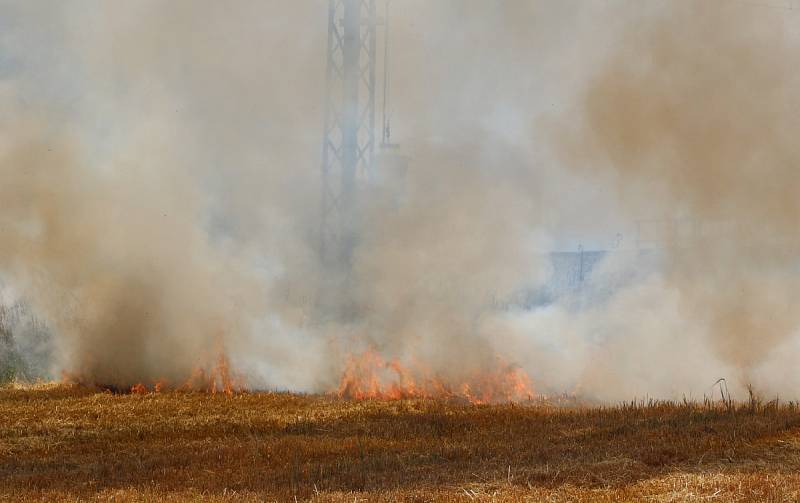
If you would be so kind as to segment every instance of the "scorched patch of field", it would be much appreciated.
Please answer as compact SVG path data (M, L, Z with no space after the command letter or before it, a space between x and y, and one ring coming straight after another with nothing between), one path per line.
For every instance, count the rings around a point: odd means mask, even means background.
M119 395L72 386L49 385L30 388L8 387L0 389L0 499L22 501L82 500L333 501L599 501L685 501L704 497L713 501L779 501L800 499L800 410L793 404L751 402L735 406L659 403L625 405L609 408L558 408L536 403L509 405L480 405L428 400L387 401L346 401L330 397L267 393L220 395L180 392Z

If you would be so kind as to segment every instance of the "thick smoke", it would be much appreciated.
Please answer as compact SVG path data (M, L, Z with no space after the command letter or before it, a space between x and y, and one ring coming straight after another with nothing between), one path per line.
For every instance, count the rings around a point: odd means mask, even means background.
M87 168L67 138L58 133L50 134L38 120L26 121L17 116L14 121L4 121L3 136L8 140L3 149L0 170L5 181L0 192L3 202L3 234L0 243L0 257L10 278L57 335L57 365L74 378L115 386L127 386L138 381L164 379L172 383L197 369L207 369L236 327L235 323L244 313L234 294L245 296L244 285L229 257L224 260L209 247L208 238L195 223L198 195L186 187L186 178L168 162L152 167L142 163L121 164L113 175Z
M792 366L797 321L788 304L796 292L793 231L800 216L792 170L798 155L792 138L797 92L789 64L797 50L783 22L786 11L732 2L515 2L394 0L390 113L394 138L412 161L405 181L366 193L347 297L357 312L346 320L320 310L325 274L318 261L319 171L327 2L234 2L150 0L123 5L90 0L72 0L45 8L23 1L0 6L3 119L0 260L3 277L54 332L53 373L121 387L162 379L180 383L225 352L250 387L322 392L335 389L350 355L369 350L421 366L454 381L501 363L524 367L542 392L572 392L605 399L704 393L719 377L789 395L797 378L780 379ZM554 249L576 249L579 245L618 249L593 269L586 288L601 293L580 303L570 296L539 303ZM691 233L656 231L657 251L648 254L648 271L631 273L643 261L630 236L628 221L672 216L691 222Z
M660 245L663 262L658 283L636 287L638 299L623 291L609 309L611 316L627 316L621 330L625 347L611 347L609 360L644 358L651 369L670 368L667 384L695 380L694 390L714 378L710 371L734 381L739 389L750 383L761 391L795 396L796 372L781 363L780 353L792 352L800 320L791 302L798 292L796 232L800 210L796 193L800 187L796 173L800 152L792 134L798 123L798 79L790 64L799 54L787 21L792 20L782 6L752 5L722 1L657 3L630 16L611 51L587 85L570 138L565 143L565 162L617 190L630 212L667 218L649 229ZM649 353L641 344L658 348ZM659 326L648 326L647 317ZM679 362L694 362L688 368ZM613 367L603 373L615 374Z

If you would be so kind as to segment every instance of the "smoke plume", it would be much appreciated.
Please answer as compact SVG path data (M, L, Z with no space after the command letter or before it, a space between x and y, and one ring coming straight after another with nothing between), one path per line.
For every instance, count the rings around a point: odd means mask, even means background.
M798 292L795 231L800 214L794 165L800 158L793 135L800 94L790 63L799 50L787 10L720 0L701 2L405 1L392 7L390 114L394 139L410 159L408 174L399 179L375 174L379 184L361 194L359 234L345 293L354 316L325 312L326 272L318 259L319 173L327 2L234 2L149 0L123 5L90 0L72 0L49 6L7 1L0 9L0 99L6 112L0 123L1 278L53 332L52 374L123 388L142 382L184 383L200 370L209 375L222 353L249 388L335 392L351 358L366 351L457 384L500 367L525 370L539 392L572 393L606 400L705 393L722 376L736 393L751 382L761 391L791 396L798 382L791 356L796 354L798 317L789 304ZM564 294L553 285L559 274L553 251L568 251L581 288ZM585 255L597 249L608 251L584 271Z
M668 342L678 342L682 355L670 349L650 357L675 361L708 352L699 368L715 368L740 388L751 383L759 390L793 395L793 371L777 363L776 356L792 347L800 320L790 302L798 293L796 232L800 210L795 194L800 187L795 171L800 152L791 132L795 129L800 98L797 77L790 64L799 51L786 22L789 14L779 6L771 12L768 5L745 5L735 2L669 2L640 10L621 31L612 50L589 81L580 103L578 120L572 123L574 135L564 142L565 162L617 190L628 211L666 219L648 224L663 253L659 296L638 307L626 307L635 324L635 339L657 341L661 331ZM661 327L653 328L639 322L642 309L658 317ZM691 344L680 343L690 333ZM690 376L699 372L686 368Z

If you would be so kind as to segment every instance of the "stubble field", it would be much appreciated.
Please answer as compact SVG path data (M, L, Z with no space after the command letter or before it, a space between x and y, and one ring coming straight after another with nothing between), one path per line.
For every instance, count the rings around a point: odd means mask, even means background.
M352 402L324 396L304 396L276 393L255 393L230 396L195 393L155 393L140 395L118 395L73 386L45 385L28 388L9 386L0 389L0 500L19 501L346 501L800 501L800 408L793 404L748 402L739 405L650 403L604 407L555 407L540 403L478 406L453 402L424 400Z

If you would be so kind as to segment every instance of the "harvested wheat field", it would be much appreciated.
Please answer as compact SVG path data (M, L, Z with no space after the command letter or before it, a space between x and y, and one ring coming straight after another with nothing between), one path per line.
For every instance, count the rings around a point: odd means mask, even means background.
M0 499L12 501L96 500L153 501L651 501L790 501L800 499L800 410L796 405L752 402L736 406L662 403L632 404L604 408L554 407L539 403L485 406L422 400L392 401L346 401L332 397L266 393L225 394L161 393L118 395L71 386L53 385L25 389L6 386L0 393Z

